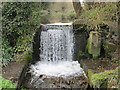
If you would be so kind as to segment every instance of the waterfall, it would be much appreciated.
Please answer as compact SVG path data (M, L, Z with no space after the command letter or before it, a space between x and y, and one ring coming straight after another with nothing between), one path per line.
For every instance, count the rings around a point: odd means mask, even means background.
M63 24L62 26L60 25L55 26L51 25L48 25L46 26L48 30L46 31L42 31L41 33L40 40L41 38L40 47L41 52L40 57L41 61L57 62L60 61L72 61L73 49L73 36L72 29L72 25L64 26Z
M33 76L41 76L39 75L43 74L51 76L64 77L73 75L77 75L81 73L84 73L83 69L81 68L79 63L77 62L79 61L73 61L73 57L74 49L73 51L74 42L73 38L74 38L73 32L73 28L71 23L57 23L53 24L47 24L45 27L45 31L44 29L41 33L40 40L40 46L39 51L40 49L40 61L36 62L36 64L30 66L31 70L30 72L32 72Z

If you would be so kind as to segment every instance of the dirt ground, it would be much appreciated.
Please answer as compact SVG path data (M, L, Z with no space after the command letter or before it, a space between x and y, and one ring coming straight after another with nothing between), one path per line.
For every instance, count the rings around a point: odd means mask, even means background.
M10 80L14 83L17 83L19 77L24 66L26 62L12 62L7 66L2 68L2 76L6 79Z
M95 73L105 72L103 71L107 70L112 70L119 66L120 65L116 62L113 62L112 60L105 58L101 58L97 59L83 59L81 62L88 68L86 69L90 69L94 70Z
M83 59L79 61L87 67L86 70L89 69L91 69L96 73L104 72L106 70L112 70L119 66L120 54L119 56L120 47L117 47L116 52L109 53L109 54L112 58L113 59L107 58L103 57L105 58L100 57L102 58L92 59Z

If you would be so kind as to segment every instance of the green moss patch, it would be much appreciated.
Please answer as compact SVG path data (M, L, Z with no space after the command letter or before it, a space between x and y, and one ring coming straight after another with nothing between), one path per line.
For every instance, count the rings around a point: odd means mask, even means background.
M119 84L118 75L118 68L114 69L116 70L107 70L103 72L99 73L97 73L93 74L91 70L88 70L88 77L90 81L90 84L95 88L118 88Z
M87 47L86 47L89 54L90 54L94 57L93 58L99 57L97 56L101 56L100 55L101 41L99 35L100 34L96 31L91 31L87 42Z
M113 52L115 52L117 47L115 44L106 42L104 46L106 53Z
M21 62L22 61L31 61L32 59L32 51L26 51L22 53L18 53L14 56L14 60L17 61Z

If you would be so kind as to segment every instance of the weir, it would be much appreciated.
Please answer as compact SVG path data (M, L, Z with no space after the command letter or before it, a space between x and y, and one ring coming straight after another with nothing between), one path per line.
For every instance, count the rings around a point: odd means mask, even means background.
M72 61L73 45L74 41L73 40L73 36L72 29L73 31L72 24L70 23L66 24L68 23L63 24L61 23L56 23L54 24L47 24L46 27L47 31L42 31L41 33L40 40L41 38L40 46L41 54L40 52L40 57L41 61L48 61L54 63L52 62L65 61Z
M35 54L33 54L33 60L38 59L38 58L34 56L36 53L39 55L39 60L37 60L33 63L30 64L27 70L26 75L23 80L24 80L24 83L22 83L22 87L33 88L63 88L61 87L68 88L78 88L87 87L87 79L85 74L78 61L74 61L73 57L74 55L74 39L73 28L72 23L52 23L54 24L50 24L42 25L40 29L37 33L39 32L38 36L36 36L39 41L39 44L37 40L34 45L39 45L33 47L33 51ZM83 83L83 81L86 82L85 85L81 86ZM36 40L35 38L34 40Z
M73 28L71 23L57 23L53 24L47 24L45 27L46 30L43 30L41 33L40 40L40 49L39 47L40 53L40 61L38 61L35 65L31 65L32 74L35 76L37 76L43 74L47 75L60 77L65 76L73 75L77 74L84 73L83 69L81 68L79 63L77 62L79 61L73 61L73 55L74 51L73 46L74 46L74 42L73 38L74 38L73 32Z

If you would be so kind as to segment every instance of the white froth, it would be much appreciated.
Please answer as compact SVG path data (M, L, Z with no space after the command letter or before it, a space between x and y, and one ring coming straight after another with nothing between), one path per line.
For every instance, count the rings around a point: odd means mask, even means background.
M82 68L80 68L80 63L79 65L78 61L60 61L56 63L51 62L53 63L47 62L49 63L45 62L39 62L41 61L37 62L35 65L31 65L31 69L30 73L31 71L33 75L38 76L45 74L46 75L51 76L64 77L76 75L81 74L85 73L84 72Z
M53 23L51 24L45 24L48 25L72 25L72 23Z
M38 62L30 67L31 68L30 71L33 75L34 76L39 76L43 74L45 75L52 76L63 77L72 76L85 73L84 72L82 68L81 68L79 63L77 62L79 61L72 61L73 57L74 50L73 45L74 47L74 42L73 38L74 38L73 32L73 28L71 23L55 23L53 24L47 24L47 25L52 27L52 29L50 28L49 27L47 31L43 31L41 32L40 41L40 60L42 60ZM60 28L62 27L58 27L59 25L64 26L62 31ZM59 28L56 28L57 27Z

